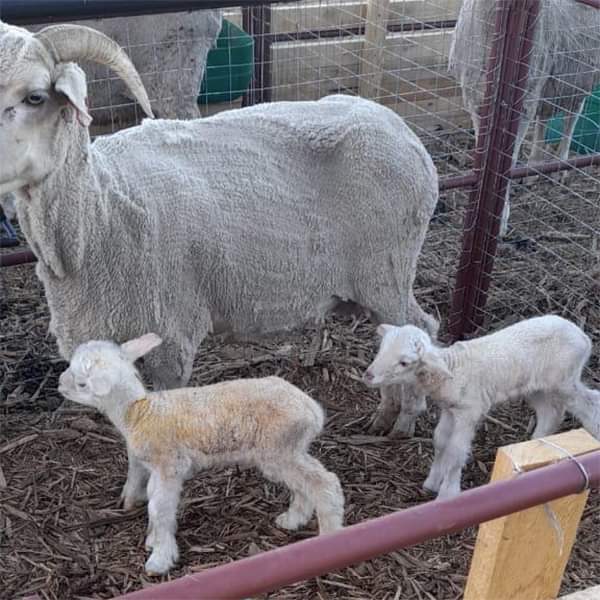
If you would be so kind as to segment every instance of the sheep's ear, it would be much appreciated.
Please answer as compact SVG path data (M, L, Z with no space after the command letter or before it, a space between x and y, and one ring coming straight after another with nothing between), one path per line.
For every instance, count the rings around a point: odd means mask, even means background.
M444 381L453 377L453 376L443 361L436 355L430 352L425 352L421 359L421 367L418 369L417 374L418 378L424 383L430 385L439 385Z
M386 333L390 332L394 329L394 325L382 324L377 327L376 332L380 337L384 337Z
M94 375L88 379L88 384L90 389L95 396L105 396L109 394L111 390L112 385L110 380L106 377L99 375Z
M143 356L162 343L162 339L157 335L153 333L149 333L137 338L121 344L121 350L131 362L135 362L139 358Z
M58 66L58 74L54 86L56 92L64 95L77 112L79 122L86 127L90 125L92 118L88 113L87 104L87 85L85 75L81 68L73 63L65 63Z

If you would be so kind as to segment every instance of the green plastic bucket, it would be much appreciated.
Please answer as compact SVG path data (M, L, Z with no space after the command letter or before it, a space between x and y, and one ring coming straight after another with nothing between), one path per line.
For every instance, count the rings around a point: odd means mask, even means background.
M253 77L254 59L254 43L252 37L231 22L223 20L222 28L217 40L216 47L210 50L207 56L207 62L198 100L201 104L221 102L227 102L237 99L245 93Z
M571 145L571 150L579 154L588 154L600 152L600 85L586 99L582 112L576 124ZM564 120L564 114L561 113L549 121L546 128L545 139L546 143L558 143L561 139L563 134Z

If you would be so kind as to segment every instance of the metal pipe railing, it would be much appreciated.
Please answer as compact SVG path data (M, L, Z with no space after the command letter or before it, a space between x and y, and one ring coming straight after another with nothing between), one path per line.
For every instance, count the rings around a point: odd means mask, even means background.
M256 6L266 4L255 0L100 0L0 0L0 19L6 23L23 24L43 23L58 21L70 21L101 18L107 18L166 13L215 8L224 8L244 6ZM270 0L267 4L287 3L293 0Z
M345 528L337 532L309 539L162 584L118 597L118 600L161 600L165 598L176 598L180 600L230 600L246 598L276 590L284 586L303 581L396 550L420 543L565 496L583 491L587 484L597 487L600 483L600 450L574 459L566 459L552 465L521 474L512 479L488 484L465 492L453 499L430 502Z

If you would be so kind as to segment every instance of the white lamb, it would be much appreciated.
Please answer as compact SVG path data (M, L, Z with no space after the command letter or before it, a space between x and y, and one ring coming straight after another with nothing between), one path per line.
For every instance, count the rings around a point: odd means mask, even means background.
M134 365L135 360L162 343L158 335L148 334L119 346L110 341L90 341L77 348L68 369L60 376L59 391L68 399L97 408L109 418L126 439L128 452L128 476L122 495L125 509L130 509L138 502L148 499L149 525L145 548L153 550L145 566L147 573L159 574L168 571L179 558L175 537L177 508L183 483L194 471L211 467L238 464L257 467L268 479L286 484L293 495L289 509L275 520L280 527L293 530L307 523L316 509L321 534L342 528L344 504L343 492L338 478L308 453L310 445L323 428L324 414L317 402L291 384L277 377L230 381L198 388L184 388L158 393L147 393Z
M493 405L523 396L536 412L537 425L532 437L540 437L553 433L560 425L567 410L574 414L591 434L600 439L600 393L587 388L581 381L581 373L591 353L591 340L578 326L558 316L548 315L526 320L486 336L443 348L435 346L427 333L413 326L396 327L388 325L379 325L378 332L382 337L380 348L374 360L365 373L364 379L369 387L404 383L429 396L442 410L434 435L435 458L424 487L438 494L438 498L448 498L460 493L461 471L469 455L472 439L478 423L489 411Z

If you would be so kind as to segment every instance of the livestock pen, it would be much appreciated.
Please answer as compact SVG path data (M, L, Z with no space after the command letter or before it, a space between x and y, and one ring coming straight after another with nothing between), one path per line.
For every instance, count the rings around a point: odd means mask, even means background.
M598 247L600 217L598 157L591 153L563 162L512 166L511 155L523 101L530 51L527 41L536 24L536 2L498 2L488 79L490 83L478 145L458 85L447 69L452 33L462 2L451 0L398 0L394 2L325 1L224 8L224 17L254 35L253 78L248 94L224 103L202 103L204 115L251 102L311 99L338 92L364 95L387 105L406 118L428 148L441 175L441 200L418 265L416 292L423 304L441 315L446 340L493 330L519 318L552 311L580 323L596 344L585 378L598 386L600 327L600 259ZM48 314L40 284L29 265L2 270L1 404L3 413L0 434L0 516L4 532L0 573L8 597L27 592L43 593L47 597L111 597L145 585L139 566L144 524L142 513L124 514L116 508L119 485L125 473L125 454L121 442L103 420L60 402L55 383L62 366L47 332ZM373 326L365 319L330 319L324 328L303 330L272 340L241 345L209 341L197 358L193 379L197 384L244 376L278 373L320 399L329 416L327 432L317 446L318 456L340 476L348 499L347 520L350 524L420 503L429 497L420 488L433 452L430 440L434 414L420 418L415 438L394 441L364 434L377 399L358 380L374 350ZM280 532L266 519L285 503L280 489L264 483L251 472L228 470L195 479L188 486L179 534L183 558L173 577L264 551L305 536ZM279 591L277 598L461 598L476 536L471 528ZM533 427L527 407L516 404L496 410L475 438L473 461L465 471L464 488L487 482L496 447L524 440ZM587 588L599 581L598 498L593 496L583 518L561 591ZM512 179L510 235L498 240L498 219L508 179ZM46 20L54 15L33 12L23 16L7 1L0 3L0 19ZM567 180L555 181L552 171L571 166ZM78 15L56 12L56 18L73 18ZM539 176L532 182L518 179L531 174Z

